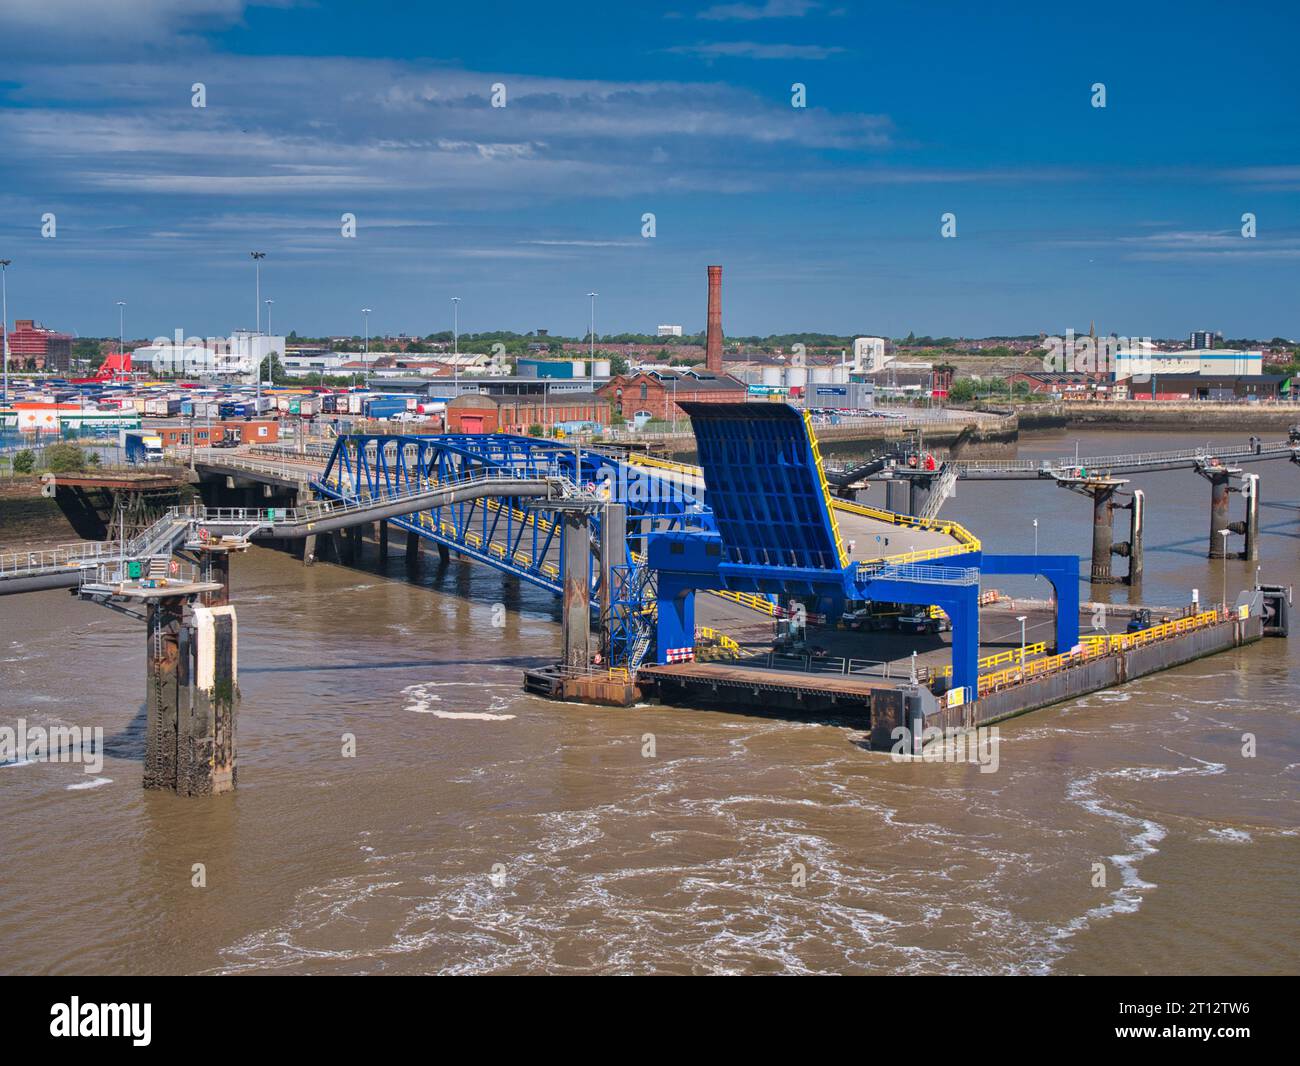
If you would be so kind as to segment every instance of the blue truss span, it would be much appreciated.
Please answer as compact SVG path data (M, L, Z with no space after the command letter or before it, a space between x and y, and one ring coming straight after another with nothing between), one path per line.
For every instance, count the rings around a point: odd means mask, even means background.
M651 531L710 528L713 515L699 503L699 490L670 475L587 450L579 450L560 443L510 435L355 435L341 436L314 488L323 497L348 500L413 491L441 483L458 482L486 470L527 479L559 478L626 507L626 536L615 564L616 586L611 592L613 662L635 661L634 649L644 654L652 638L653 576L644 571L644 543ZM435 507L391 519L391 524L560 596L566 528L555 512L536 499L503 497ZM595 550L603 539L600 513L588 515L586 532ZM594 601L601 597L599 568L589 561L589 581Z

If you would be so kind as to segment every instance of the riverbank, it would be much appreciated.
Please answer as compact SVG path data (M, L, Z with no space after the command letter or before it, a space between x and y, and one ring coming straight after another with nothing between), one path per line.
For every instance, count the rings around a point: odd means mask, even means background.
M1245 433L1266 430L1285 430L1300 422L1300 405L1279 405L1126 401L1121 403L1066 403L1061 405L1067 424L1072 427L1093 426L1111 426L1149 429L1162 428L1196 432L1202 429L1233 430Z
M75 541L80 539L53 498L43 496L38 476L20 476L0 478L0 554L17 551L38 550Z

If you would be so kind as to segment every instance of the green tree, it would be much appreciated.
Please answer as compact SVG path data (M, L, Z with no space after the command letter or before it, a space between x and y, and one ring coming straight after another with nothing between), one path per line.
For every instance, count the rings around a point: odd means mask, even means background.
M262 381L269 380L277 385L288 381L289 377L279 358L279 354L273 351L261 361L258 373Z
M975 398L975 383L969 379L962 379L951 382L948 399L955 403L967 403Z
M63 473L83 470L89 466L98 465L98 454L89 453L79 445L69 442L62 442L47 447L44 452L45 465L48 470L55 473Z
M24 474L28 474L32 472L35 466L36 456L34 452L30 449L23 449L16 454L13 461L13 469L15 473Z

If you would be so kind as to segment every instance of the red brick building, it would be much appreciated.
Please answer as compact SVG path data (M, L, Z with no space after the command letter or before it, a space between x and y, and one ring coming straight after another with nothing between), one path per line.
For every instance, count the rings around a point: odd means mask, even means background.
M71 371L71 350L73 338L69 335L51 330L30 320L15 320L13 330L8 333L8 341L11 367L15 365L60 372Z
M726 374L719 376L702 371L684 370L655 370L646 372L615 376L608 383L597 390L597 394L608 400L614 413L631 421L643 413L651 418L667 421L683 416L676 404L683 402L744 402L747 397L747 386Z
M213 421L209 427L208 423L196 421L193 426L194 443L198 448L207 447L210 443L223 439L225 429L230 428L238 431L242 442L248 444L264 444L278 441L279 422L275 420L266 419L250 420L237 419ZM146 431L159 435L165 447L190 446L191 425L187 421L183 424L171 426L146 425Z
M610 420L610 404L608 400L588 391L554 395L544 403L540 399L529 397L493 397L480 393L467 393L453 399L447 404L446 420L448 433L488 434L495 433L526 434L531 426L539 425L545 428L572 422L593 422L604 427Z

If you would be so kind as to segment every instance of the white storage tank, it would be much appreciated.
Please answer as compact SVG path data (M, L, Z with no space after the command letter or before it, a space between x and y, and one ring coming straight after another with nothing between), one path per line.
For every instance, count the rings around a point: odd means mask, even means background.
M812 383L830 383L832 379L832 367L817 366L810 369L811 379Z
M804 387L807 382L807 367L793 366L786 368L784 384L788 387Z
M586 360L572 360L572 373L574 378L580 379L586 377Z
M608 379L611 375L611 360L596 360L594 363L594 377L600 379Z
M845 383L849 381L849 377L850 367L846 364L840 364L833 367L831 381L835 383Z
M783 371L781 367L771 366L773 367L763 367L761 373L761 384L767 386L778 387L782 385L783 377Z

